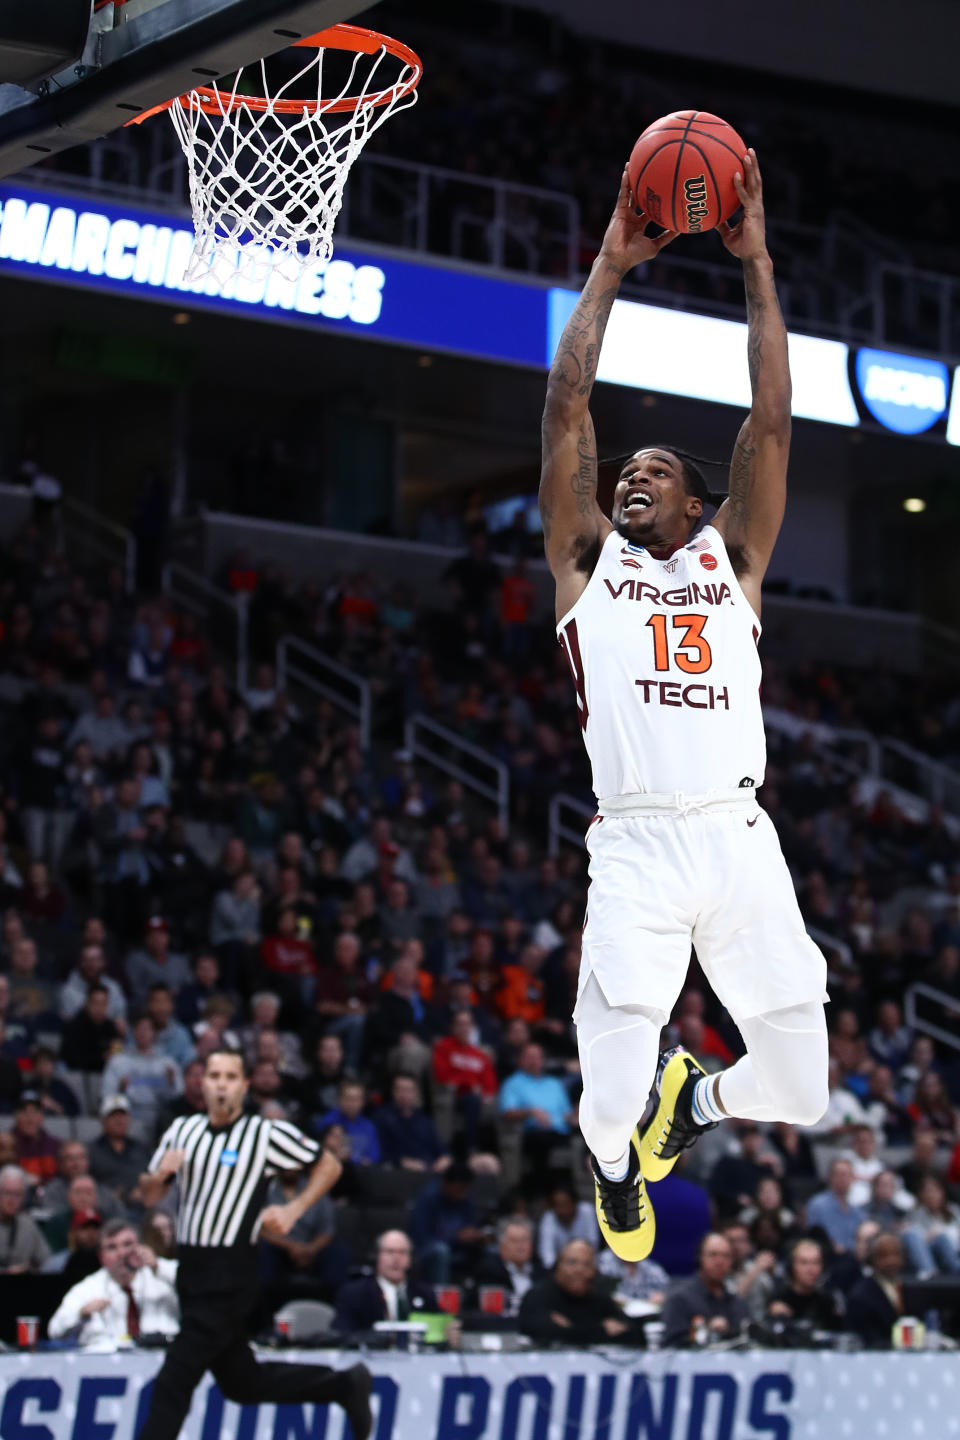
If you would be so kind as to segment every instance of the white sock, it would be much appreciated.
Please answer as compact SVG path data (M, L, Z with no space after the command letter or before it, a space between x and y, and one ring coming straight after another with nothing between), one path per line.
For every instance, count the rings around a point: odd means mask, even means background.
M610 1164L597 1160L598 1167L604 1176L614 1182L621 1181L626 1178L629 1170L629 1150L625 1150L620 1159Z
M717 1076L705 1076L696 1083L691 1101L691 1111L696 1124L703 1126L727 1118L724 1111L720 1109L714 1094Z

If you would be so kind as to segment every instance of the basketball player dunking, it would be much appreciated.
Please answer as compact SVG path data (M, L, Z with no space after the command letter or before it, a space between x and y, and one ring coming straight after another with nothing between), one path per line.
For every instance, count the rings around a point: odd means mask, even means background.
M664 445L638 449L622 465L609 521L598 507L596 439L588 405L606 325L620 284L631 268L655 256L674 235L647 236L648 220L633 209L626 175L598 257L561 339L549 376L544 416L540 504L547 558L556 583L557 634L570 662L599 811L587 834L590 883L576 1019L583 1080L580 1123L593 1158L598 1218L606 1241L621 1258L637 1261L653 1248L655 1220L645 1182L661 1179L703 1130L726 1116L809 1124L821 1117L827 1101L825 961L807 935L773 825L756 801L765 766L758 651L761 583L783 519L791 419L787 342L766 245L760 173L752 150L736 183L744 214L738 225L719 227L724 245L742 261L746 291L752 408L738 435L730 468L729 496L707 524L701 514L711 498L700 471L684 451ZM659 1036L685 979L692 942L711 985L740 1028L748 1054L722 1073L708 1077L683 1049L658 1057ZM658 1107L642 1136L637 1129L654 1083Z

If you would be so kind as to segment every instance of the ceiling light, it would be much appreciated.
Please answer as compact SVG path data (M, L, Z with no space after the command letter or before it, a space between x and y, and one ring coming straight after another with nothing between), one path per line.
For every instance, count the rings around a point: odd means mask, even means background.
M911 514L919 514L926 510L926 502L923 498L917 497L909 497L902 500L902 506L905 511Z

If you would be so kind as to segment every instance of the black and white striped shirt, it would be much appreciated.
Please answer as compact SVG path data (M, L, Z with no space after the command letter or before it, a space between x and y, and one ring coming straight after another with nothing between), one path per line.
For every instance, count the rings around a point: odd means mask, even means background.
M177 1118L162 1136L148 1169L155 1172L166 1150L184 1150L184 1160L178 1173L180 1192L177 1225L177 1244L210 1248L250 1244L257 1238L254 1232L269 1180L280 1172L300 1170L316 1161L321 1146L289 1122L244 1115L226 1126L213 1126L206 1114Z

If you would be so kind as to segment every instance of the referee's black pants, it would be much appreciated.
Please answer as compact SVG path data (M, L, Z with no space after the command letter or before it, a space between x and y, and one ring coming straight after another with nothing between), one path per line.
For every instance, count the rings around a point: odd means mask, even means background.
M196 1252L181 1255L177 1286L181 1309L181 1328L167 1351L165 1361L155 1380L149 1412L136 1440L176 1440L190 1408L194 1390L207 1370L211 1371L224 1397L239 1404L341 1403L346 1390L345 1372L326 1367L289 1362L258 1363L247 1340L246 1323L256 1301L256 1276L242 1260L238 1267L243 1277L243 1286L226 1288L221 1264L209 1267L206 1256L196 1259Z

